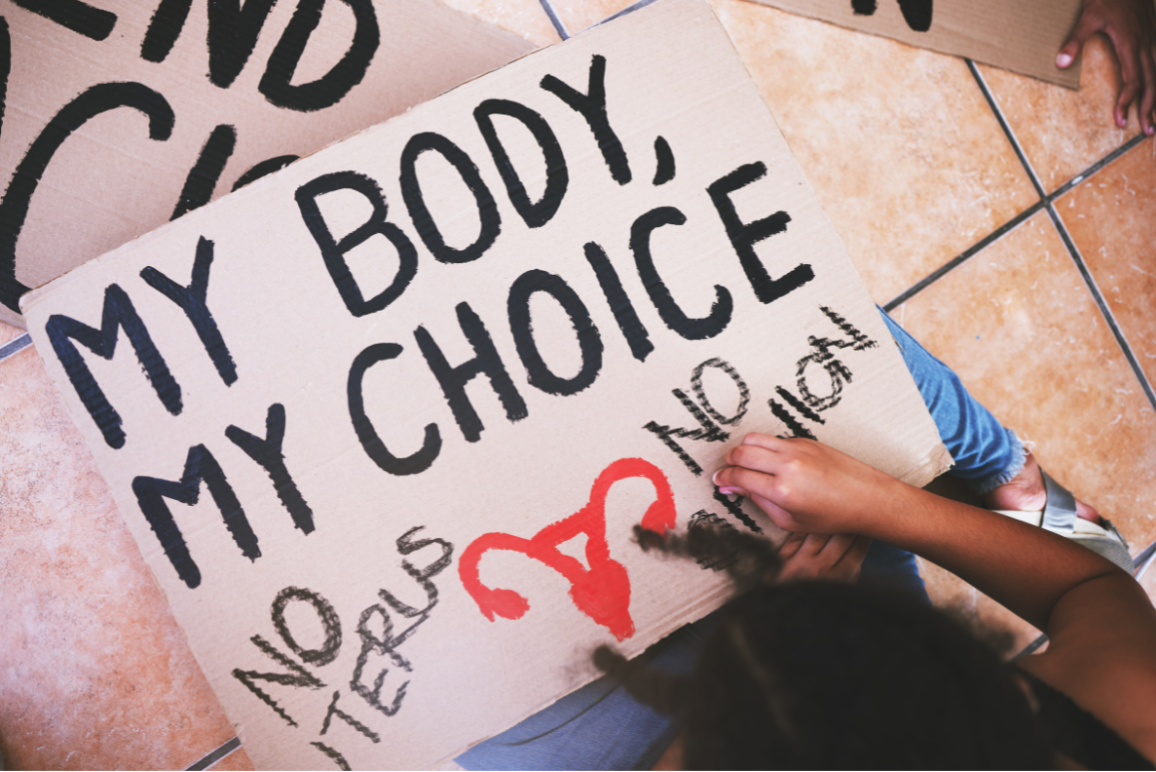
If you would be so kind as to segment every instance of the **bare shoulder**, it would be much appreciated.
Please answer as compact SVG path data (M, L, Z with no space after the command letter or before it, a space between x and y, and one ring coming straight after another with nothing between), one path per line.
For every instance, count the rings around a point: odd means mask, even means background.
M1149 759L1156 759L1156 610L1138 584L1122 572L1117 575L1102 577L1075 588L1057 605L1048 624L1049 646L1044 653L1023 658L1016 663L1025 670L1068 696L1076 703L1096 716Z

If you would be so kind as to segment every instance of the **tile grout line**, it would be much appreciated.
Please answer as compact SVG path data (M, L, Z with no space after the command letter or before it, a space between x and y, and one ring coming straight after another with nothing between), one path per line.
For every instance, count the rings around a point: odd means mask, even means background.
M904 303L979 252L1017 228L1024 222L1044 208L1044 201L1039 201L1017 215L959 254L898 295L882 307L888 312Z
M1046 202L1047 196L1041 183L1016 137L997 102L974 62L969 59L964 59L972 75L1010 144L1028 175L1041 200Z
M1034 640L1023 649L1012 657L1010 661L1013 662L1023 657L1031 655L1044 645L1048 640L1047 634L1042 634Z
M1141 134L1105 156L1048 196L1002 111L974 62L966 58L967 65L1031 181L1080 274L1140 384L1150 404L1156 410L1156 397L1151 386L1080 253L1053 205L1054 200L1134 147L1146 137ZM948 267L937 275L933 274L932 281L964 261L964 257ZM907 300L926 284L906 293L900 298Z
M1151 565L1156 554L1156 542L1153 542L1134 559L1133 564L1133 574L1135 579L1139 580Z
M964 58L964 60L973 78L1021 164L1027 173L1038 196L1039 200L969 248L905 290L882 307L889 312L916 295L920 292L1017 227L1046 206L1048 199L1040 182L1013 133L988 86L972 60Z
M567 40L570 36L568 32L553 8L549 0L539 0L540 4L553 26L555 30L563 41Z
M638 1L625 8L593 24L590 28L596 27L605 23L626 15L650 5L658 0L636 0Z
M0 347L0 363L19 352L30 346L32 342L29 333L25 332L16 338Z
M1121 156L1148 138L1146 135L1140 134L1122 145L1102 158L1062 185L1046 197L1050 204Z
M1139 143L1135 138L1103 158L1060 187L1051 196L1047 194L994 97L974 62L968 58L967 65L1032 182L1051 220L1075 265L1132 370L1151 406L1156 410L1156 396L1149 382L1085 262L1053 204L1055 199L1095 173Z
M972 60L964 59L970 72L1027 174L1040 200L992 232L975 244L912 285L882 307L889 312L911 299L920 292L1017 227L1045 207L1070 251L1069 239L1063 238L1067 233L1057 222L1053 202L1148 138L1145 134L1139 134L1103 157L1060 186L1051 193L1047 194L988 86ZM1093 296L1115 334L1117 330L1114 317L1109 318L1109 314L1082 260L1072 257L1092 291ZM1139 378L1141 374L1130 349L1122 340L1122 335L1117 335L1118 342L1125 351L1126 356ZM1151 399L1152 391L1147 379L1142 377L1141 382L1146 394Z
M186 770L198 771L208 769L222 759L241 747L241 742L238 736L234 737L206 755L186 768Z
M1156 411L1156 396L1136 357L1114 317L1084 260L1071 238L1066 227L1050 201L1045 205L1049 215L1073 261L1076 265L1088 289L1123 353L1152 408Z

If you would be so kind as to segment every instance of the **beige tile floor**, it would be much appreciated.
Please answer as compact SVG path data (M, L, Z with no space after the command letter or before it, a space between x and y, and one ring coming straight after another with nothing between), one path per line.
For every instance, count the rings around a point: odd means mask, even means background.
M1079 93L786 14L741 0L712 1L875 298L960 374L1000 419L1033 442L1043 466L1118 524L1138 553L1156 540L1156 406L1150 382L1156 377L1156 251L1156 143L1112 126L1110 111L1116 80L1111 53L1101 40L1089 48ZM9 768L253 768L243 749L231 750L232 728L196 665L33 349L26 349L0 363L0 659L0 750ZM511 30L540 45L551 44L632 6L622 0L447 0L451 5ZM923 570L934 599L982 622L1008 628L1022 646L1037 632L944 570L925 563ZM0 324L0 347L21 333ZM1156 598L1156 571L1148 571L1142 582Z

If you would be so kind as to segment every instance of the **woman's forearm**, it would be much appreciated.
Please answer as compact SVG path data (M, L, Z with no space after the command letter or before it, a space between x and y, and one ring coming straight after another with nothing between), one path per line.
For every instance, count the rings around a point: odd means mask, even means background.
M952 572L1036 626L1046 631L1055 605L1072 589L1099 577L1122 573L1110 563L1089 550L1058 535L995 513L950 500L896 481L894 488L886 497L896 501L895 508L872 517L868 525L869 535L915 553Z
M1093 713L1149 758L1156 758L1156 714L1153 710L1153 697L1156 693L1156 611L1140 586L1127 574L1087 549L1057 535L994 513L950 501L916 489L904 493L908 506L900 516L880 518L879 536L928 558L956 574L1047 633L1051 641L1045 654L1022 658L1019 664Z
M843 453L818 442L751 434L727 454L728 465L714 476L722 492L737 492L753 500L782 529L807 533L853 533L868 536L915 553L946 568L1045 631L1056 603L1074 588L1101 576L1128 577L1112 564L1082 546L1047 531L989 511L949 500L901 482Z

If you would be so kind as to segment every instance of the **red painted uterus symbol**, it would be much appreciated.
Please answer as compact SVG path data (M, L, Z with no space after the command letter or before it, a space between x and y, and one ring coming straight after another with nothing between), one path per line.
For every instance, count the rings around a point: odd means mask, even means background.
M675 526L676 516L672 488L659 468L640 458L624 458L613 462L601 472L593 485L588 503L573 515L547 526L529 539L502 533L487 533L474 541L464 550L459 563L459 575L464 586L477 603L482 613L491 621L497 616L513 620L520 619L529 608L529 602L517 592L505 589L492 589L482 584L479 574L479 561L488 550L505 550L519 552L546 565L564 576L571 584L570 595L577 608L597 623L607 628L619 642L632 636L636 630L629 612L630 582L626 567L611 558L605 534L605 502L610 489L617 481L637 477L647 478L656 488L656 499L648 508L641 522L643 528L662 535ZM559 551L558 546L581 533L587 536L585 550L589 571L578 560Z

